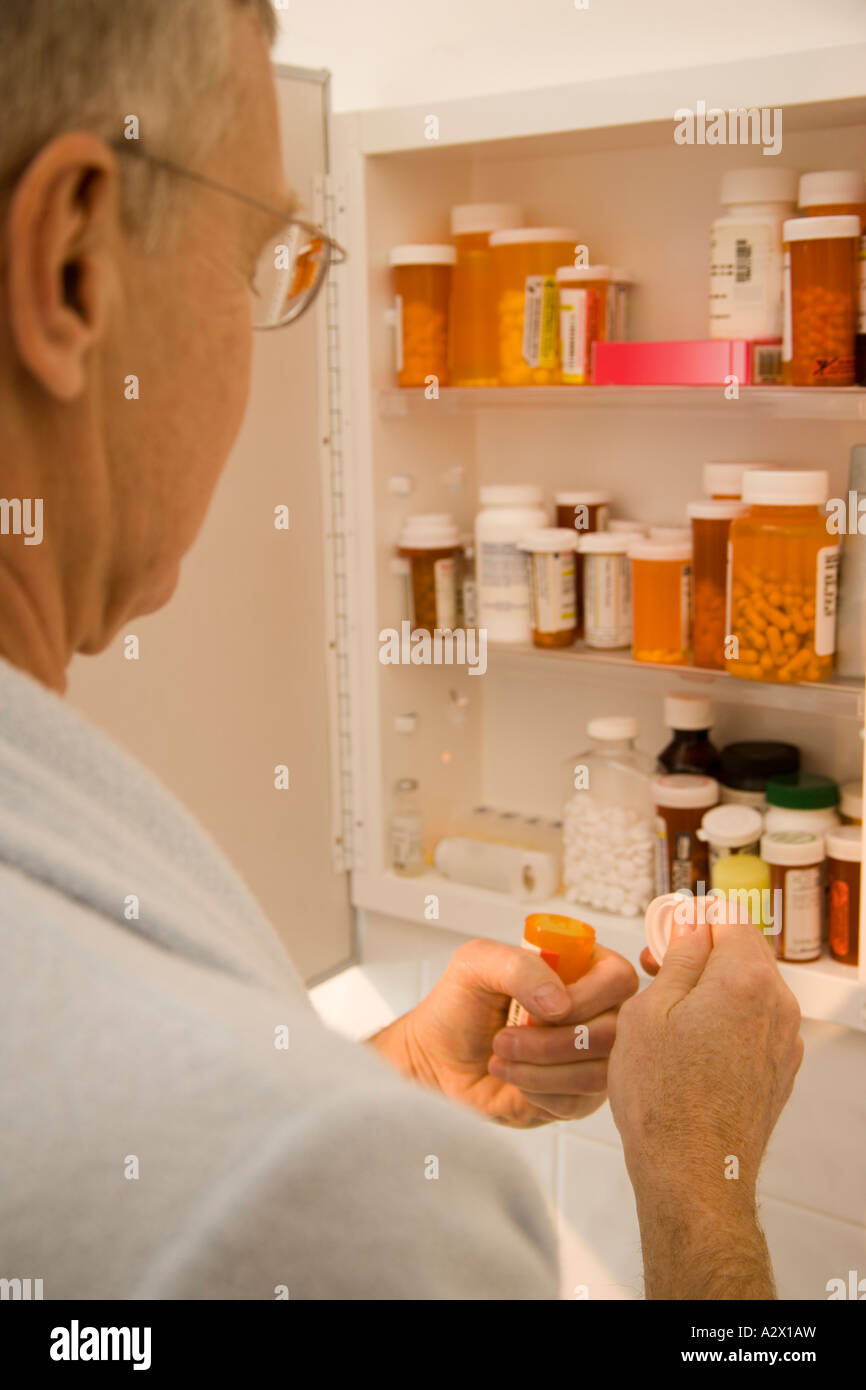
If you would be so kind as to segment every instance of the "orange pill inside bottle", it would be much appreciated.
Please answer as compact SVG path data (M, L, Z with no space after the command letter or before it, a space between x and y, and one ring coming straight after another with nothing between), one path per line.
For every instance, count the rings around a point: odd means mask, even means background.
M632 566L633 640L633 659L652 663L682 665L690 662L692 547L688 544L641 541L629 550Z
M435 377L439 387L448 385L448 322L452 272L456 259L455 247L444 244L414 244L393 247L389 259L393 270L395 294L396 363L399 386L404 387L422 387L427 385L430 377Z

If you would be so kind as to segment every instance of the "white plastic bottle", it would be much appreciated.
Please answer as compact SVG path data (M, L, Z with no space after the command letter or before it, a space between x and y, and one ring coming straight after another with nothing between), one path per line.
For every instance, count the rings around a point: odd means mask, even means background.
M535 485L497 485L480 488L481 509L475 522L476 586L479 628L486 629L489 642L529 643L532 637L528 555L518 547L526 533L549 525L549 516L543 505L543 490Z
M709 336L714 339L761 339L782 337L783 320L783 269L782 222L795 213L798 184L798 171L773 166L729 171L722 177L721 200L727 211L712 223L709 307Z

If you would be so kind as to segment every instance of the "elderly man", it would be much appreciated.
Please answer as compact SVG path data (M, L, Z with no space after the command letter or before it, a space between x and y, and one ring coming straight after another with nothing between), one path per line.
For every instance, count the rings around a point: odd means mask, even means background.
M46 1297L162 1298L555 1297L555 1245L540 1192L486 1119L525 1128L588 1114L610 1096L636 1193L649 1297L773 1298L772 1273L755 1213L756 1171L801 1059L797 1009L759 935L750 927L684 930L642 996L629 963L599 948L589 975L566 991L539 956L486 941L462 947L428 998L366 1046L353 1046L323 1028L271 927L210 841L144 771L64 705L65 670L75 652L98 653L128 620L162 606L172 593L245 409L250 351L250 284L260 253L292 210L283 179L268 55L274 20L266 0L5 0L0 15L3 120L0 124L0 494L43 509L43 536L8 525L0 537L0 886L2 1061L0 1072L0 1276L42 1278ZM535 1015L536 1028L503 1027L511 995ZM133 409L124 398L123 380L133 371L147 387ZM134 158L121 137L130 112L141 122ZM589 1050L574 1052L574 1025L589 1022ZM725 1180L729 1154L739 1158L739 1180Z

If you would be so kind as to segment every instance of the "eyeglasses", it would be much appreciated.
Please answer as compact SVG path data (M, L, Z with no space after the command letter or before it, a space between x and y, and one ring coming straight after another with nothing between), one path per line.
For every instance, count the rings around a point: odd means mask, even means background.
M253 329L268 330L282 327L297 320L312 304L324 284L331 266L343 263L348 255L343 247L314 224L301 219L292 218L285 221L275 237L270 238L260 256L251 285L251 311ZM206 188L228 195L276 219L285 217L281 211L195 171L184 168L145 150L140 145L118 139L111 144L117 152L136 156L161 169L191 180Z

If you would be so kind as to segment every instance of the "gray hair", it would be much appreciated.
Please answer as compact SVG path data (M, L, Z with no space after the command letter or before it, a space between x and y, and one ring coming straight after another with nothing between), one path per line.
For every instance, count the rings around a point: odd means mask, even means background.
M142 147L177 163L196 164L233 115L235 98L231 48L230 10L240 8L254 12L270 42L276 35L276 20L271 0L0 0L0 188L5 194L36 153L55 136L71 130L89 130L112 142L122 137L128 116L139 119ZM161 173L141 160L126 160L122 178L123 211L130 226L147 234L161 214Z

